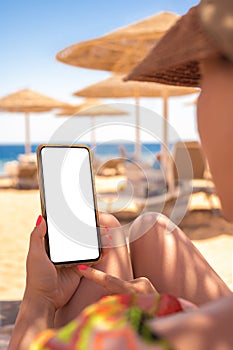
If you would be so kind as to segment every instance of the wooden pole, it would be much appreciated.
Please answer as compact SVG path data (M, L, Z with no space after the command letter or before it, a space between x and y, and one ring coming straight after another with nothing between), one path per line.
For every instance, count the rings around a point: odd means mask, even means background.
M165 174L168 187L168 193L170 194L174 194L175 188L174 178L173 169L173 164L171 158L170 160L169 152L168 131L168 91L167 87L164 87L163 92L163 116L164 120L163 127L163 134L162 155L162 163Z
M25 153L27 154L31 153L30 136L30 119L29 112L25 112Z
M94 149L96 146L96 142L95 127L95 117L93 117L95 116L91 117L91 147L94 151Z
M139 98L138 94L135 94L135 117L136 121L135 130L135 143L136 141L135 148L135 159L138 160L140 159L141 153L140 133L140 113Z

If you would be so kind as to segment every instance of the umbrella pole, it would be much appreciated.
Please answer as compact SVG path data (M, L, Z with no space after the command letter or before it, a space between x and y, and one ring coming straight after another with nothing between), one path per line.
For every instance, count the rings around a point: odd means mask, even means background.
M135 136L136 140L135 149L135 159L138 160L140 159L141 153L140 136L140 112L139 99L138 95L135 94L135 113L136 121L135 130L136 134Z
M25 112L25 153L28 154L31 152L30 139L30 125L29 112Z
M163 97L163 122L164 120L163 129L163 143L162 148L163 152L162 153L164 156L164 164L166 169L167 164L167 160L168 138L168 101L167 90L168 89L164 88Z
M95 129L95 117L91 117L91 149L94 150L94 148L96 145Z
M174 178L173 170L172 161L170 158L168 148L168 91L166 87L163 90L163 115L164 119L163 130L163 134L162 155L162 163L165 174L168 187L168 191L170 194L174 194L175 189Z

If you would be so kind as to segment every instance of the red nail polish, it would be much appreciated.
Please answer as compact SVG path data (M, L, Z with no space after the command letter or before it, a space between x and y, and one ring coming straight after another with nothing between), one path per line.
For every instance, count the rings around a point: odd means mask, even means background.
M79 264L81 265L77 265L77 268L80 270L85 270L89 267L88 266L84 265Z
M42 217L43 216L39 215L36 222L36 227L37 227L41 224L42 218Z
M110 228L107 226L104 227L107 232L109 232Z
M110 241L111 239L112 241L112 237L113 238L111 234L109 236Z

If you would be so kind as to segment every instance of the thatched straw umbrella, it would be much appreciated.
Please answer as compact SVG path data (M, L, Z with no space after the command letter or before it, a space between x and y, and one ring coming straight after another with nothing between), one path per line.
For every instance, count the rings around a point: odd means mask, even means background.
M59 52L55 57L60 61L72 65L85 68L104 70L122 74L131 71L135 65L139 63L157 43L172 25L178 20L180 16L174 13L166 12L162 12L122 28L116 30L108 34L93 40L85 41L68 47ZM154 88L149 86L141 88L135 88L132 84L124 88L131 91L127 96L116 96L122 93L118 93L116 87L111 97L135 97L136 105L136 125L139 124L138 120L139 116L138 111L138 99L140 96L149 97L159 96L164 98L165 119L166 117L166 101L169 94L161 88L159 93L154 94L149 91ZM137 126L136 146L136 157L139 157L140 151L140 146L138 142L139 138L139 129ZM109 97L111 96L97 95L82 95L86 97ZM164 139L165 144L167 144L166 138L167 132L165 122ZM147 91L142 95L142 90ZM108 83L108 80L104 82ZM116 78L120 81L121 79Z
M110 71L120 73L127 73L138 63L143 59L150 50L171 26L176 22L179 17L177 14L166 12L162 12L125 27L116 30L99 38L78 43L68 47L59 52L55 57L60 61L72 65L85 68Z
M168 133L167 129L168 127L167 123L168 115L168 97L177 96L181 96L189 94L197 93L198 89L165 85L153 83L153 84L145 82L130 81L124 82L123 80L123 76L119 75L113 76L74 93L75 96L81 97L85 97L112 98L123 98L134 97L136 102L136 146L135 155L137 160L140 156L140 128L139 101L139 97L163 97L163 115L164 119L163 142L164 147L167 148L168 144Z
M39 93L28 89L23 89L11 94L4 97L0 99L0 111L17 112L21 112L25 113L25 153L30 153L31 149L30 140L30 128L29 113L36 113L47 112L57 108L67 107L70 105Z

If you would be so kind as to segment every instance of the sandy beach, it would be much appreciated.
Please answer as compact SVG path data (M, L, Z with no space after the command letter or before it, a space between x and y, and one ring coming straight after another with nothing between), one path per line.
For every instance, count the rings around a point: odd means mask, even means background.
M40 212L40 205L39 192L36 190L19 190L9 189L7 190L0 190L0 207L1 217L0 221L1 241L0 290L0 300L18 300L22 299L25 282L25 261L28 248L30 233L34 226L37 217ZM179 225L198 248L227 284L232 288L232 261L233 239L233 225L228 223L221 217L208 210L204 211L199 211L195 210L186 215Z
M36 219L40 211L40 205L39 192L36 190L22 191L21 190L0 190L0 207L1 217L0 222L1 242L0 289L0 300L17 300L22 298L25 281L25 262L28 246L30 233L35 225Z

